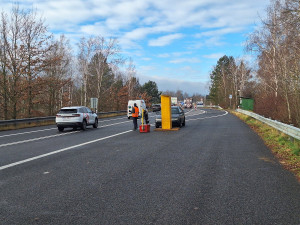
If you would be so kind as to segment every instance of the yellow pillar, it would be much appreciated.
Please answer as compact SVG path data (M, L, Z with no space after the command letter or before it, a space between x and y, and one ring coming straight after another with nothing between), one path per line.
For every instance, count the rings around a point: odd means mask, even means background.
M162 129L172 129L171 112L171 96L161 95L161 115L162 125Z

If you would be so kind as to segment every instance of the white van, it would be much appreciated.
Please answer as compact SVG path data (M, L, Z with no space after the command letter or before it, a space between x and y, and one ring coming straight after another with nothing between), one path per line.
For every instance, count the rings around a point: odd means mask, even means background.
M142 113L142 109L147 110L146 107L145 101L143 100L129 100L128 103L127 111L127 115L128 119L130 119L132 115L132 108L134 107L134 103L136 103L138 108L139 108L139 117L141 117Z

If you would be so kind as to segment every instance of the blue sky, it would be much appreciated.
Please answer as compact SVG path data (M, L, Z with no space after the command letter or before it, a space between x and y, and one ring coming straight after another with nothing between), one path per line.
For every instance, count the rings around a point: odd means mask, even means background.
M164 91L168 90L175 91L179 89L190 94L196 93L207 94L208 88L209 74L218 59L224 55L249 59L249 53L245 53L243 45L249 33L259 24L259 16L264 17L266 7L270 0L147 0L19 0L20 8L36 9L45 19L50 31L57 35L64 34L69 38L74 45L82 36L100 35L107 38L114 37L118 39L125 57L131 57L136 67L137 75L141 84L150 80L157 82L159 90ZM9 12L14 1L2 0L0 5L2 10Z

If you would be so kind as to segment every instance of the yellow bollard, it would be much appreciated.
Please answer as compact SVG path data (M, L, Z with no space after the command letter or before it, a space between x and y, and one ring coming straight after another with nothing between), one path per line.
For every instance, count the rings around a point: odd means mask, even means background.
M144 122L144 109L142 109L142 127L144 125L143 120Z
M171 112L171 96L161 95L161 111L162 129L164 130L168 130L172 129Z

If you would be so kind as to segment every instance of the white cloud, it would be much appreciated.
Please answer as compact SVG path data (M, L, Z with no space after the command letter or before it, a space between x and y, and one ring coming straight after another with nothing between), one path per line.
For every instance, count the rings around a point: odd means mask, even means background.
M190 46L189 48L192 49L199 49L205 47L211 47L222 46L226 44L227 43L223 41L222 42L221 37L216 36L214 37L210 37L202 41L198 41Z
M184 79L179 79L169 78L158 76L148 76L140 75L139 73L139 79L141 84L145 84L144 83L149 81L150 80L156 82L156 83L158 87L159 91L168 91L166 90L173 91L182 90L182 91L187 93L190 95L192 95L196 93L203 94L208 94L207 84L205 82L195 81L188 81Z
M177 57L179 57L185 55L189 55L193 53L192 51L187 51L183 52L176 52L166 53L158 54L157 57L162 58Z
M160 54L156 57L163 58L168 58L172 55L168 53L163 53L161 54Z
M45 18L45 23L49 25L50 31L56 33L65 33L71 40L71 44L76 43L81 36L100 35L104 37L114 37L118 38L120 45L127 55L144 62L149 60L151 56L155 55L160 58L167 58L172 65L182 63L191 63L196 64L200 62L199 55L191 55L201 48L201 53L206 58L216 59L222 53L214 53L223 51L226 53L225 49L218 49L233 41L226 38L226 35L240 33L246 30L259 20L258 13L263 14L264 7L269 4L269 0L241 0L237 1L227 0L114 0L21 0L19 4L20 8L37 9L38 14ZM11 8L11 0L5 0L1 5L1 9L8 12ZM156 64L155 67L156 72L164 71L165 65ZM181 45L173 45L174 41L182 39ZM147 74L154 73L150 69ZM162 72L160 76L168 76ZM158 50L155 52L151 52L152 49ZM162 48L151 48L158 46ZM149 37L154 38L149 41ZM142 62L139 68L142 68Z
M209 55L205 55L202 57L206 58L211 59L218 59L224 56L226 54L222 53L214 53Z
M176 34L172 34L160 37L157 39L153 39L148 42L148 45L151 46L164 46L168 45L174 41L175 40L183 38L185 36L182 34L178 33Z
M125 39L124 43L132 41L142 40L150 34L156 34L181 32L181 29L194 27L203 28L221 29L214 34L221 35L228 33L237 32L242 29L257 18L257 11L268 3L260 0L242 0L234 2L230 0L203 0L199 1L191 0L187 0L183 1L179 0L132 0L128 1L124 0L51 0L22 0L19 7L35 8L43 15L52 30L93 35L101 34L103 36L117 36L121 39ZM169 34L156 40L149 40L149 46L164 46L173 40L167 40ZM1 8L6 9L11 6L11 1L4 1ZM212 35L212 31L199 33L199 36L203 36Z
M226 27L228 28L217 29L196 34L195 35L196 38L208 37L217 36L222 36L226 34L241 32L244 28L242 27Z
M201 61L201 60L197 58L193 58L194 57L190 58L180 58L168 61L171 63L177 64L180 63L200 63Z
M145 61L149 61L153 59L150 58L145 57L141 58L141 59Z

